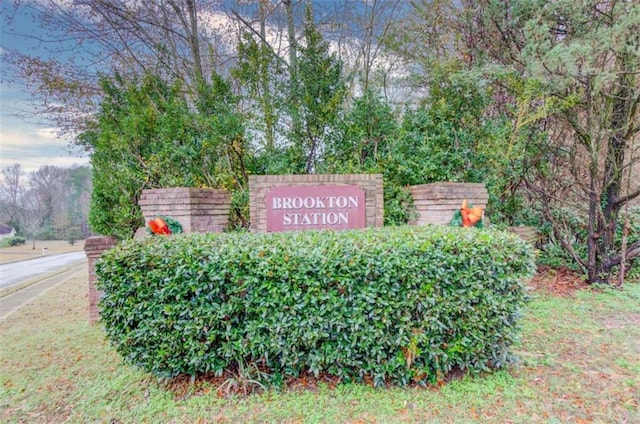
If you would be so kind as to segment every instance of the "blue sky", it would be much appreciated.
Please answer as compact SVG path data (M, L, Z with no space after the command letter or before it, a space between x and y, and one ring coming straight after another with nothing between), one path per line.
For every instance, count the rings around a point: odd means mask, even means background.
M63 167L68 167L77 164L88 164L89 158L70 153L67 141L56 137L56 132L46 120L33 117L26 119L19 117L33 110L29 93L17 85L12 85L4 79L0 82L0 170L18 162L26 172L31 172L44 165L53 165ZM1 51L11 48L17 48L24 51L28 51L35 48L34 42L27 37L6 32L6 26L3 21L1 27L0 47ZM11 1L1 1L0 6L0 15L13 14L16 10ZM20 21L20 28L25 34L38 30L25 18Z

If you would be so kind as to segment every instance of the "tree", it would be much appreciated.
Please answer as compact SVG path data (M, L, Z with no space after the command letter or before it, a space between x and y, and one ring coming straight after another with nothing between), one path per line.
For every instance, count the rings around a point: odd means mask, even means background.
M92 129L82 134L81 139L90 151L93 171L93 188L89 219L92 229L99 234L116 236L123 239L130 238L144 223L137 203L143 189L166 187L206 187L234 189L245 185L246 175L244 164L247 149L244 144L243 127L233 108L234 102L229 86L219 77L214 77L206 92L202 92L194 110L182 95L182 85L179 81L169 84L156 75L149 74L140 80L104 79L103 86L106 96Z
M14 8L24 14L30 14L32 21L42 29L27 36L36 44L35 54L15 49L9 49L3 53L3 61L8 65L4 73L7 78L21 84L25 84L41 103L33 115L38 116L43 114L52 119L63 132L79 132L85 129L85 116L97 110L102 96L99 75L113 75L117 73L133 78L141 76L146 72L154 72L170 79L182 81L185 96L195 99L214 73L215 57L220 54L213 43L214 37L209 27L202 25L202 14L215 12L215 2L188 0L169 0L162 2L143 0L134 2L122 1L77 0L71 4L52 0L35 2L14 2ZM5 17L6 29L21 33L20 23L11 21L14 14L8 13Z
M39 168L30 175L29 184L29 190L31 197L30 208L37 222L37 227L44 229L43 233L49 233L48 238L54 238L56 235L56 217L63 215L63 208L66 202L63 199L66 193L64 185L67 178L67 170L62 168L49 165L44 165Z
M67 237L77 239L86 237L89 233L88 222L89 206L92 184L91 186L92 171L87 165L69 168L67 179L65 184L67 188L67 212L68 228L66 229Z
M65 238L72 229L78 233L76 238L85 237L88 233L88 196L91 190L91 169L85 166L76 166L69 168L62 168L50 165L42 166L28 176L24 175L20 164L16 164L3 170L4 178L3 182L0 186L0 203L3 215L20 235L26 235L33 238L38 237L54 238L59 239Z
M0 196L2 211L7 220L7 223L15 229L18 235L21 231L21 204L23 195L25 190L25 185L24 176L20 164L15 164L2 170L3 179L0 185Z
M422 39L427 47L419 57L422 64L432 63L440 57L464 63L470 74L496 86L491 113L503 113L512 119L512 134L504 138L505 152L511 139L535 145L535 151L523 166L522 181L547 221L552 224L556 238L582 268L591 283L611 282L611 276L623 258L630 260L640 256L640 242L630 243L623 252L616 236L621 208L640 195L640 186L622 183L632 181L630 174L638 157L640 122L638 107L640 99L640 7L637 2L584 0L580 1L459 1L424 1L418 3L418 10L430 10L437 26ZM584 219L587 230L583 242L588 248L583 256L567 236L576 237L562 230L568 213ZM535 87L534 91L520 88Z
M291 83L291 91L289 95L289 113L292 121L291 132L290 136L294 144L292 151L293 172L304 172L309 173L314 172L323 150L323 139L336 121L346 97L346 87L342 72L342 64L334 53L330 53L329 46L316 27L313 20L313 11L309 3L306 10L302 39L303 43L298 48L298 53Z
M350 85L349 93L353 96L361 96L368 92L383 95L387 100L398 95L396 84L397 75L402 73L401 64L389 52L384 43L392 28L405 17L410 4L401 0L373 0L359 4L346 0L334 1L334 9L320 22L320 26L329 27L325 32L325 37L331 40L336 47L340 60L344 63L346 78Z
M282 35L267 35L265 27L266 16L262 2L258 2L260 30L256 29L236 12L234 17L241 21L245 29L238 45L238 61L232 72L250 107L248 116L255 124L254 139L262 149L257 163L261 172L271 173L314 172L322 157L323 141L335 123L346 98L346 88L342 63L331 50L328 42L324 40L315 22L311 3L306 3L305 14L300 35L296 30L297 13L296 2L283 2L286 25L287 50L277 49L269 40L278 40Z
M242 93L249 104L248 108L251 112L246 114L247 121L253 122L256 133L255 139L268 154L272 155L276 147L276 141L278 134L278 122L280 113L283 109L283 85L281 81L282 77L285 73L285 67L277 54L262 39L256 40L251 32L245 31L238 45L238 62L231 72L238 84L242 89ZM260 137L265 140L260 142Z
M40 239L42 235L46 233L48 229L43 218L43 207L39 203L37 197L33 191L30 191L23 197L21 215L23 224L22 229L25 235L32 240L32 249L36 249L36 239Z
M525 77L539 82L541 90L539 99L546 105L547 114L545 118L549 136L546 150L554 149L556 164L568 164L567 183L561 191L554 191L558 186L557 181L549 182L539 172L537 180L529 179L527 187L540 201L545 218L554 224L556 238L582 267L591 283L610 283L613 272L624 256L628 261L640 255L640 242L632 243L623 252L616 236L620 223L619 214L624 205L640 195L640 186L624 186L625 176L631 174L640 146L640 117L638 110L640 98L640 5L631 2L557 1L538 9L532 8L523 12L504 7L499 10L488 9L496 30L507 28L506 33L518 33L513 25L519 22L502 22L496 17L505 11L514 13L523 24L520 41L504 53L515 55L517 46L519 63ZM586 257L578 254L562 229L561 213L573 209L586 214ZM564 152L570 152L570 157L565 157Z
M401 129L397 116L391 105L372 92L366 92L362 97L354 98L352 107L343 111L333 131L326 137L323 158L319 171L326 173L382 173L384 178L384 217L385 225L406 224L409 218L408 211L411 196L403 187L407 185L399 176L399 168L395 166L395 159L399 158L398 149L402 138ZM404 168L406 156L399 160Z

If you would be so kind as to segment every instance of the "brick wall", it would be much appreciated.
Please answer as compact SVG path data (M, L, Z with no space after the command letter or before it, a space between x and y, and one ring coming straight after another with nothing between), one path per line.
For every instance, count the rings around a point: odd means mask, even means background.
M231 198L229 192L221 190L198 188L164 188L143 190L138 203L142 211L146 223L156 216L163 215L177 220L182 225L184 233L195 232L222 232L228 225L228 219L231 203Z
M539 236L535 227L525 226L510 226L512 227L507 227L506 231L513 233L517 235L524 240L530 243L535 245L539 238Z
M488 201L488 193L484 185L480 183L455 183L444 182L440 183L435 183L411 186L409 188L414 201L416 215L408 224L421 226L430 224L447 225L452 218L455 211L460 208L463 200L466 199L474 206L486 209Z
M249 176L250 200L250 211L251 231L266 232L267 224L267 218L265 200L270 189L282 186L309 186L332 185L356 185L365 192L366 227L380 227L384 225L383 188L382 174L325 174L323 175L267 175L259 176L255 175Z
M101 256L103 252L115 246L117 242L113 237L95 236L86 239L84 249L88 262L88 282L89 314L89 320L92 324L97 321L99 316L98 302L100 298L100 294L95 285L96 278L95 267L96 260Z

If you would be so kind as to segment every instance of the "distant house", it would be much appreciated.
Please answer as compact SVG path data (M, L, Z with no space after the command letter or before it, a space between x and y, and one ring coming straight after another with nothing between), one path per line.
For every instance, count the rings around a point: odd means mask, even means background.
M14 228L11 226L0 224L0 239L2 239L11 237L15 236L16 232Z

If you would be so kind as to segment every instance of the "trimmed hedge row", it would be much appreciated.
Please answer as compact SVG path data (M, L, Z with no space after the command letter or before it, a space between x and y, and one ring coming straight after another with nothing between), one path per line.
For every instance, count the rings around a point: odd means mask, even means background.
M108 338L125 360L159 376L206 373L220 374L251 365L277 379L309 373L326 373L348 380L372 379L375 384L436 381L454 368L478 371L501 366L509 360L509 348L519 333L517 322L525 297L524 283L532 276L535 268L532 248L515 236L506 233L446 227L400 227L341 232L320 231L264 234L189 234L126 242L105 253L96 265L99 289L104 292L101 315Z

